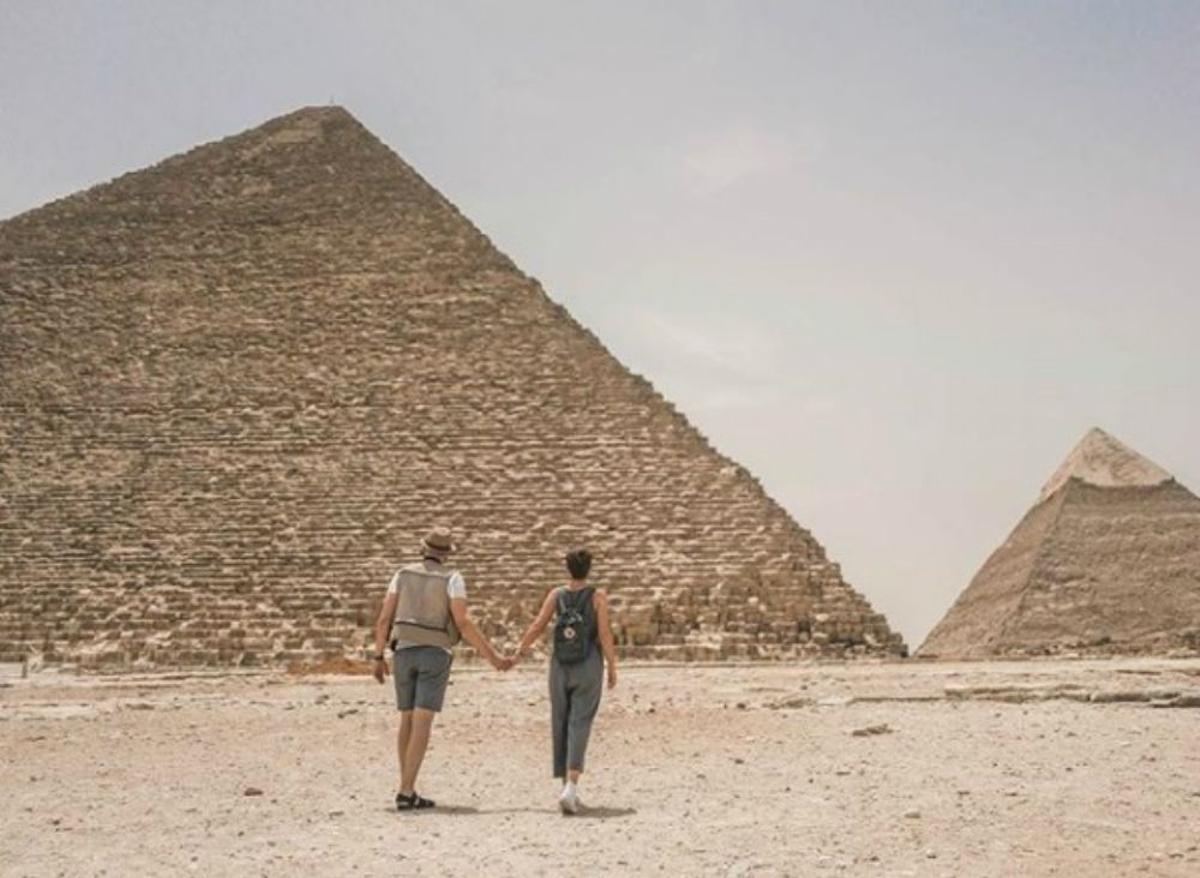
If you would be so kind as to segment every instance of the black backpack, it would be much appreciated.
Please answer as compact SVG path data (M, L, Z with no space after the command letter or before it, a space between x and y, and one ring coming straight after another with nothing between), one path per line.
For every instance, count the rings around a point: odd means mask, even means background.
M593 588L589 586L574 594L574 600L568 601L569 590L565 588L560 589L557 600L558 615L554 630L554 658L561 664L567 665L580 663L590 655L593 643L593 627L590 610Z

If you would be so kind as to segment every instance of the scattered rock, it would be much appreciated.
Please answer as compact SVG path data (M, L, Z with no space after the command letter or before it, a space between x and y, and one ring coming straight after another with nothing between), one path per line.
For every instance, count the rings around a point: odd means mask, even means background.
M1151 702L1153 707L1166 708L1200 708L1200 693L1185 693L1160 701Z
M842 696L831 696L820 699L816 702L818 706L838 707L842 706L846 706L852 703L854 699L850 697Z
M851 736L860 737L890 734L894 731L887 723L882 724L872 725L855 729L851 732Z
M921 818L921 812L916 809L910 809L904 813L904 817L908 819L917 819Z
M814 703L813 699L801 696L795 696L777 700L767 705L768 709L774 710L795 709L810 706Z
M1177 695L1178 691L1156 689L1099 691L1091 693L1089 700L1095 703L1142 703L1171 698Z
M946 685L943 692L948 700L979 700L1012 703L1022 703L1055 700L1089 701L1092 694L1078 684L1068 683L1048 686L1012 685Z
M264 794L262 790L256 787L248 787L243 790L243 795L249 797L257 796L261 796Z

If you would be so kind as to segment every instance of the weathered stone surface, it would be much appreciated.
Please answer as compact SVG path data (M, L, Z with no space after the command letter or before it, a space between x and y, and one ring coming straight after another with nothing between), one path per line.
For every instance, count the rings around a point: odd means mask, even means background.
M1200 500L1156 465L1098 429L1088 433L1048 482L1042 496L1000 548L995 551L921 647L919 655L946 658L976 658L1010 656L1125 654L1179 655L1200 652Z
M91 665L287 663L348 655L363 645L384 585L432 522L447 523L462 540L461 564L485 631L511 643L561 573L561 554L580 543L594 550L598 582L611 588L621 649L633 657L688 659L900 653L902 640L843 579L815 539L790 518L746 471L721 455L643 379L630 373L416 173L338 107L306 109L0 223L0 662L32 652Z

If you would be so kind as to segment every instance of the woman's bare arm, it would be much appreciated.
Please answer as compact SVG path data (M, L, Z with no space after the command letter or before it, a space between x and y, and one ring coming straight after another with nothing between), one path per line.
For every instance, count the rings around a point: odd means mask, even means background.
M517 657L521 656L531 648L533 644L543 633L554 613L557 597L557 589L552 589L547 595L537 616L526 631L521 640L517 650Z
M608 688L614 688L617 683L617 661L614 638L612 633L608 599L606 591L596 590L594 597L597 619L598 634L607 670Z

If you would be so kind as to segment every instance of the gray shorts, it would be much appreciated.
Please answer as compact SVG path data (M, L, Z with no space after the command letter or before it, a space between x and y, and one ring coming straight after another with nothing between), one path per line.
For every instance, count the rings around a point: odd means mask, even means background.
M409 711L418 708L439 712L442 708L452 661L452 655L440 647L428 646L413 646L399 649L394 653L393 674L398 711Z

